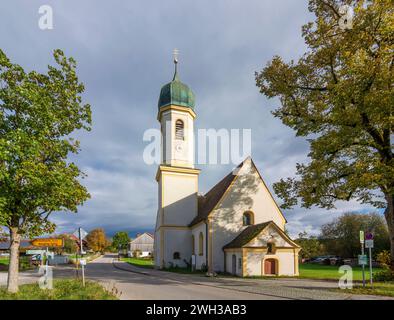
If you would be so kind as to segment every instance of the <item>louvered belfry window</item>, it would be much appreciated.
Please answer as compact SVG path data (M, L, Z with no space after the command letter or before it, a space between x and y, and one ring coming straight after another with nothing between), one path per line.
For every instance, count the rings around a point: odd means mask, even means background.
M175 126L175 136L176 140L184 140L184 122L181 120L177 120Z

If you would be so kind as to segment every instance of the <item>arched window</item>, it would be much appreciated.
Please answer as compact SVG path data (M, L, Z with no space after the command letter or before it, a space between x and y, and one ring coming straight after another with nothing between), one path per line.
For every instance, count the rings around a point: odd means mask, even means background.
M199 255L202 256L204 251L203 248L203 242L204 244L203 238L203 234L204 233L200 232L199 237Z
M254 223L254 216L252 212L250 211L248 211L243 214L243 225L246 226L253 225Z
M195 238L193 234L192 236L192 240L191 238L192 242L192 255L195 255Z
M180 253L178 252L174 252L173 257L174 260L179 260L180 258Z
M184 140L184 123L183 121L178 119L175 124L175 139L178 140Z

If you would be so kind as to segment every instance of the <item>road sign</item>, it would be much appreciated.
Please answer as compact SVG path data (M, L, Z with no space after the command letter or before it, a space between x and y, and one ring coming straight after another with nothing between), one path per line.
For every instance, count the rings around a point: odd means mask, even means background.
M360 243L364 243L365 238L364 233L364 231L360 231Z
M63 247L63 239L59 238L60 239L54 238L38 238L40 239L35 239L31 241L31 243L33 246L42 247Z
M358 255L358 264L361 265L367 265L368 261L367 263L367 255Z
M88 234L88 232L81 228L79 228L72 234L79 239L83 240Z
M42 255L47 251L43 250L27 250L26 253L26 255Z
M373 240L373 234L371 233L367 233L365 238L367 239L365 240Z
M80 259L79 261L82 266L85 266L87 262L86 259Z
M366 240L365 243L365 248L374 248L374 240Z

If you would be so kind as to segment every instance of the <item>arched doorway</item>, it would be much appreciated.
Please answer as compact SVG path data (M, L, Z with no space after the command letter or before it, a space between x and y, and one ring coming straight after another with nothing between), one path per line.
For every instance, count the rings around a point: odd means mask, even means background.
M264 275L276 275L277 273L277 267L278 267L277 263L278 263L276 259L268 259L264 260Z
M232 257L232 274L235 275L236 275L236 255L233 254Z

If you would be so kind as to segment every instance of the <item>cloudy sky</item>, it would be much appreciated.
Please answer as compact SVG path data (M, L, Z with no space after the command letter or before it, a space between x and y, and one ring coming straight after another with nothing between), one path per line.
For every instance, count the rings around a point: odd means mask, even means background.
M27 70L46 71L47 64L53 64L52 51L58 47L78 61L78 75L86 87L85 100L92 105L93 119L93 131L78 134L83 151L74 159L88 176L84 181L93 197L76 214L58 213L52 216L60 232L71 231L80 225L87 230L103 226L109 235L118 230L126 230L133 234L138 231L154 229L157 206L157 185L155 181L156 165L145 165L142 156L147 143L142 140L145 129L159 128L157 120L157 101L161 86L171 80L173 74L172 49L180 49L180 79L191 87L196 95L197 128L252 128L252 157L272 191L272 184L280 179L294 174L296 162L306 161L307 143L269 113L279 104L277 100L268 100L258 92L254 79L254 72L260 70L275 55L281 55L285 60L296 59L304 52L305 46L301 34L301 26L313 18L307 9L307 0L215 0L207 1L177 0L106 1L88 0L5 0L0 2L0 47L12 61L22 65ZM317 233L321 224L344 212L370 209L355 202L339 203L336 210L328 211L315 208L308 210L297 208L284 212L289 222L287 228L293 236L304 230ZM200 191L204 193L232 169L232 165L201 166ZM38 10L41 5L50 5L53 10L53 30L41 30L38 25L40 15Z

